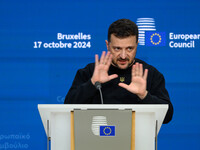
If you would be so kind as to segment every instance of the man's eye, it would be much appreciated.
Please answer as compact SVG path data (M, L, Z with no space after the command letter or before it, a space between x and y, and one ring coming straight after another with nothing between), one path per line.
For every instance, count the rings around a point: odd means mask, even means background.
M131 47L130 47L126 50L131 51L134 49Z
M121 49L119 47L115 47L114 50L119 51Z

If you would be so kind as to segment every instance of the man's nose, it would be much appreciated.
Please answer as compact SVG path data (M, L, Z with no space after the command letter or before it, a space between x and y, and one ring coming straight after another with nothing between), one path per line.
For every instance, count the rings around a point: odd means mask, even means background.
M126 51L125 50L121 50L120 57L123 59L127 58L126 57Z

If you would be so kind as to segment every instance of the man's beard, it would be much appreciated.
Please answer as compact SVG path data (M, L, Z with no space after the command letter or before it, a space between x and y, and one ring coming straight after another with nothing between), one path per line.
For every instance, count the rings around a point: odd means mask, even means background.
M128 63L127 67L122 70L124 70L128 68L133 65L134 61L135 62L134 58L130 63ZM112 64L116 67L120 69L123 69L119 67L119 65L112 60ZM125 59L118 58L116 62L121 60L125 60L129 62L129 58L125 58Z

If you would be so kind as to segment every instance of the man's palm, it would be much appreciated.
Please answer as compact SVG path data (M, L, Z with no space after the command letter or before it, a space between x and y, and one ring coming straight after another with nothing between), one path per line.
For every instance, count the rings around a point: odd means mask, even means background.
M131 83L128 85L123 83L119 83L119 87L120 86L126 89L132 93L137 95L142 99L146 96L147 92L146 89L147 83L147 79L148 71L146 68L143 75L143 68L142 64L136 63L137 64L133 65L132 70L132 76Z
M103 52L99 62L98 57L98 55L95 55L95 67L93 75L91 79L91 80L94 85L96 81L97 83L97 81L101 83L104 83L109 81L115 78L117 78L118 75L117 74L109 75L108 76L108 71L111 64L112 58L112 56L109 51L105 57L105 52Z

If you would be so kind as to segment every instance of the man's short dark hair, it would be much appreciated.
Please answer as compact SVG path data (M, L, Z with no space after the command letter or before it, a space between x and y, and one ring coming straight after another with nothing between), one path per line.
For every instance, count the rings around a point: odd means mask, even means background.
M136 44L138 41L138 28L136 24L132 21L128 19L120 19L116 21L111 24L108 30L108 42L110 42L111 38L111 34L114 34L116 37L121 38L125 38L131 36L136 36Z

